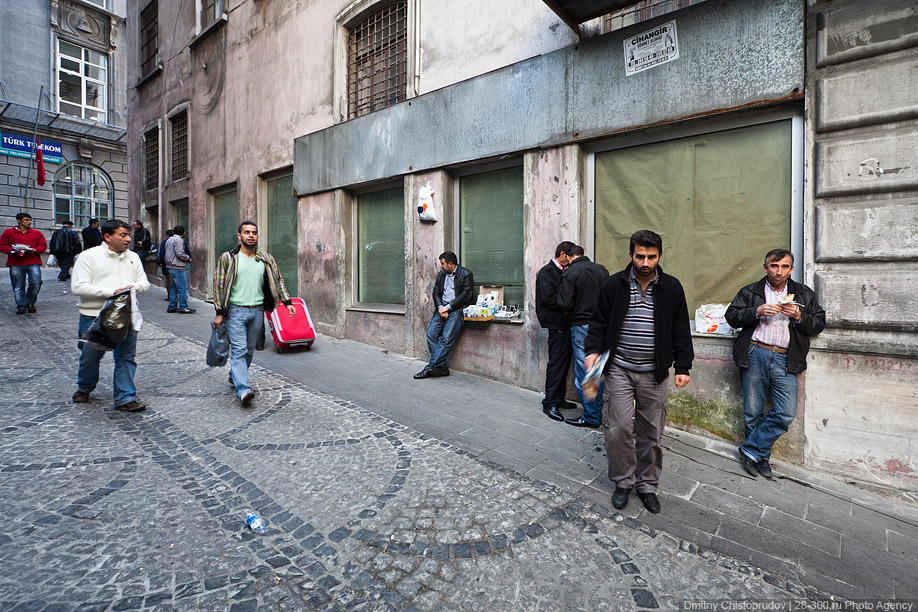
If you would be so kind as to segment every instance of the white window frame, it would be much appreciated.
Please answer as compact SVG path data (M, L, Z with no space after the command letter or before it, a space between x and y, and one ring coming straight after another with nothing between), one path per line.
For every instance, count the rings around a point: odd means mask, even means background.
M747 115L741 115L666 127L660 131L631 133L615 138L591 144L586 147L586 192L587 196L586 227L584 245L587 254L595 260L595 154L607 151L671 140L675 140L790 119L791 123L791 157L789 161L791 173L791 190L790 197L791 209L790 248L795 260L795 269L791 277L798 282L803 282L805 257L804 244L804 127L802 110L795 108L779 108Z
M56 48L56 69L55 76L57 87L58 112L72 116L78 116L82 119L108 124L108 98L110 57L108 53L98 51L66 39L58 38ZM70 101L62 100L60 72L79 78L80 82L81 100L79 105ZM86 83L93 83L99 85L101 90L101 107L89 106L86 102ZM68 44L77 47L81 50L81 57L77 59L62 53L61 48L62 44ZM87 65L101 69L105 72L103 80L96 79L85 75ZM103 66L86 61L86 52L98 53L105 61L105 65ZM80 107L81 115L75 115L62 108L63 104ZM94 119L86 119L85 115L87 110L100 113L103 117L101 121ZM78 62L78 72L63 66L64 61Z
M91 163L77 162L71 162L63 165L55 172L53 183L53 206L54 224L57 225L58 205L58 198L69 198L69 206L68 217L75 222L79 228L83 224L76 221L74 213L74 185L81 185L86 187L86 195L82 198L90 203L90 213L85 220L88 224L88 218L97 218L101 221L115 218L115 192L114 183L109 175L101 168ZM71 187L69 195L58 193L58 188L64 181L63 177L69 168L82 167L92 170L108 183L110 199L106 202L96 196L98 182L87 182L77 183L72 177L68 182ZM108 204L108 215L99 215L99 204Z
M195 4L196 10L195 22L196 24L196 32L199 34L218 23L226 11L226 0L215 0L215 15L214 20L210 23L204 23L204 7L206 0L196 0Z
M347 88L348 84L348 42L350 31L372 13L397 0L357 0L336 16L336 26L334 46L334 86L333 109L335 123L348 120ZM406 100L418 96L420 73L419 32L421 0L407 0L407 45Z

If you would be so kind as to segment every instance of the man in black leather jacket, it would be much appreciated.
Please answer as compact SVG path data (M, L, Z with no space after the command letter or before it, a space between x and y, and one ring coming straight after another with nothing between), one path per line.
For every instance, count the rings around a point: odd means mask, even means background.
M548 360L546 368L545 393L542 403L544 413L553 420L563 421L565 417L558 411L564 409L575 409L576 405L566 401L567 388L566 383L573 353L572 350L570 326L564 311L559 308L557 302L557 293L561 284L563 271L569 263L570 250L576 246L573 242L565 241L557 245L554 258L539 270L536 277L536 314L542 328L548 331Z
M790 279L793 269L793 255L785 249L775 249L766 254L764 266L767 276L741 289L724 314L728 324L741 330L735 340L733 350L734 360L741 370L744 400L745 440L740 449L744 469L752 476L773 477L769 461L773 445L788 429L797 413L797 375L806 369L806 359L811 337L820 333L826 325L826 315L811 289ZM770 394L773 406L767 415L763 412Z
M460 334L463 320L463 309L468 305L474 303L473 292L473 275L471 271L459 265L456 254L451 251L446 251L439 256L441 269L436 280L432 295L436 309L427 329L427 341L431 359L422 371L414 375L414 379L421 379L449 375L447 360L450 352Z

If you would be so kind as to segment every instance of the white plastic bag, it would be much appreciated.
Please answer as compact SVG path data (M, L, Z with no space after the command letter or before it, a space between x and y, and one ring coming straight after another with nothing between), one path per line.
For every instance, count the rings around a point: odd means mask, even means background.
M48 257L47 264L48 267L54 267L58 265L57 257L53 254Z
M433 203L432 195L434 191L431 187L429 180L426 185L419 188L417 213L419 214L419 219L423 221L437 222L438 218Z
M143 324L143 319L139 308L139 304L137 298L137 293L135 289L130 289L131 297L131 326L134 332L138 332L139 333Z
M734 334L736 330L728 325L724 316L728 306L724 304L704 304L697 309L695 315L695 332L729 336Z

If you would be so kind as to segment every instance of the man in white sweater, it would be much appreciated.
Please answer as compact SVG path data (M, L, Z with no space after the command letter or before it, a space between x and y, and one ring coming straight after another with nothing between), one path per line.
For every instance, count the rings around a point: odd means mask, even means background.
M137 253L128 250L132 242L131 229L127 223L117 220L108 220L101 225L103 244L84 251L78 259L72 273L71 282L71 292L80 297L79 304L80 318L78 332L79 337L90 327L109 297L124 290L133 289L138 293L146 291L150 286ZM133 413L145 409L146 405L137 399L134 382L137 333L131 330L126 338L113 349L114 362L113 393L115 409ZM78 389L71 398L77 403L87 402L99 379L99 363L106 352L82 343L77 384Z

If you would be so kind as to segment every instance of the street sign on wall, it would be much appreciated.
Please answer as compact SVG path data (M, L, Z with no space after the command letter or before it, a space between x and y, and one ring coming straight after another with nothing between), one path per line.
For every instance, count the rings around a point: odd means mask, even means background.
M5 132L0 132L0 154L17 157L30 159L34 157L33 153L34 143L31 137ZM63 163L62 151L62 147L61 143L52 141L46 142L42 141L41 145L44 161L50 163Z
M676 27L676 22L673 20L660 25L652 29L623 40L626 76L630 76L647 69L678 59L679 55Z

